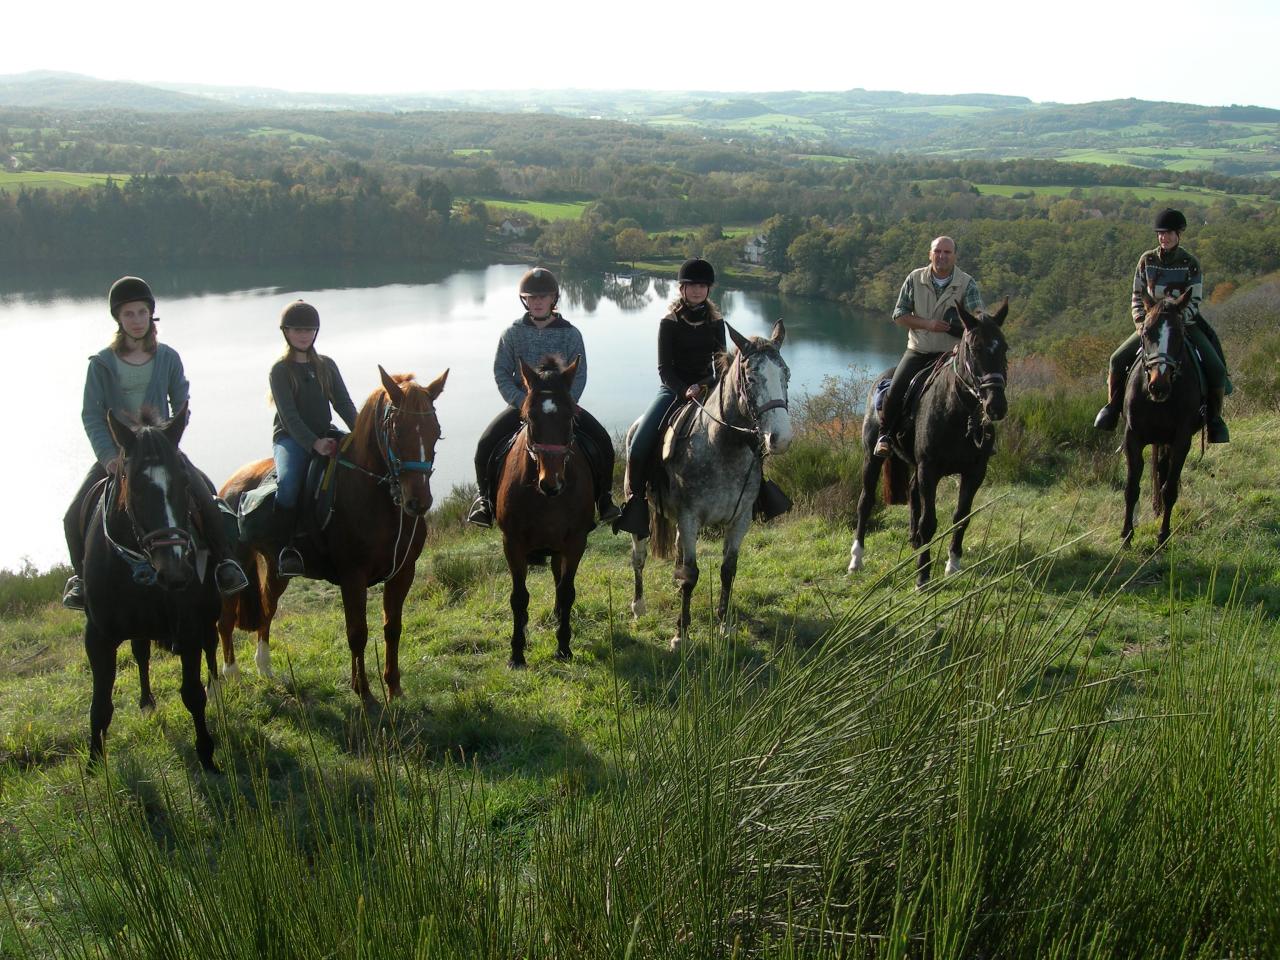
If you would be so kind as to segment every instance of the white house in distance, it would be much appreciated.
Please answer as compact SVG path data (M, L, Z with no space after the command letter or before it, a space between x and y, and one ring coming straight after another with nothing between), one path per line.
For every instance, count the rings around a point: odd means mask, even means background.
M529 221L519 217L503 219L500 228L500 232L503 237L523 237L531 225Z
M763 263L767 242L766 235L758 234L746 241L743 248L742 260L747 263L758 265Z

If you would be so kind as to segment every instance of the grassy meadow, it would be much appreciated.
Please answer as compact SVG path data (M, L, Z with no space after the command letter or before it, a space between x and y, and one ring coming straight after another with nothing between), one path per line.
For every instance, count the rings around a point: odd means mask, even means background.
M580 219L588 201L574 201L554 202L483 198L462 198L466 199L477 199L488 207L503 210L515 214L521 214L544 220L576 220Z
M1189 459L1172 543L1156 553L1147 485L1135 547L1119 550L1120 468L1113 438L1090 430L1096 392L1045 384L1016 394L966 544L966 571L915 592L904 507L879 509L862 574L845 574L860 455L847 401L855 385L835 383L795 407L801 438L769 468L798 503L786 520L753 529L743 548L729 629L713 624L718 541L704 540L691 643L669 649L678 602L669 561L650 559L646 614L631 619L628 543L596 530L579 576L572 663L553 661L552 583L544 568L531 575L530 669L508 670L509 586L497 533L464 528L465 490L441 505L405 611L403 700L365 710L347 687L348 660L337 589L301 581L286 593L273 637L275 678L255 671L251 637L237 635L242 674L218 687L210 706L221 776L200 772L172 656L153 657L157 712L140 715L134 666L123 648L106 763L85 769L89 682L78 615L55 603L62 571L0 578L0 955L19 957L1208 957L1268 955L1280 937L1280 738L1275 737L1280 598L1276 407L1230 409L1233 443ZM943 482L939 516L950 516L955 483ZM368 616L377 636L377 591Z
M130 179L130 174L83 173L64 171L0 171L0 192L15 191L22 189L71 190L99 186L111 178L121 185Z

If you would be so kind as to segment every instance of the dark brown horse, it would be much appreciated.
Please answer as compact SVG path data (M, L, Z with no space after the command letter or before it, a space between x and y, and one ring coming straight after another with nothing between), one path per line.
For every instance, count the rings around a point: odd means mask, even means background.
M910 503L910 544L917 549L917 588L926 586L931 572L930 544L937 529L936 492L941 477L958 473L960 478L954 525L945 572L952 575L961 569L963 542L974 498L984 478L995 440L994 424L1006 415L1007 346L1001 328L1008 311L1008 298L993 313L974 316L960 306L964 331L946 366L925 385L916 412L914 427L883 461L886 504ZM854 573L863 567L864 544L882 463L872 454L880 429L873 396L868 397L863 429L863 486L848 572Z
M536 370L521 360L520 370L527 395L521 410L523 424L503 462L495 500L495 514L512 580L511 604L513 619L510 667L524 668L529 596L525 580L532 555L549 555L556 592L555 612L558 619L556 659L572 659L570 615L575 598L575 575L594 523L594 493L590 466L576 447L574 437L575 403L569 389L578 370L578 359L563 367L556 358L547 357Z
M1179 298L1166 297L1157 302L1144 295L1145 316L1140 333L1141 351L1128 379L1124 402L1125 430L1123 444L1127 465L1122 541L1127 545L1132 541L1136 506L1143 469L1143 449L1152 446L1153 512L1163 515L1157 541L1162 546L1169 536L1171 513L1179 495L1180 477L1194 435L1204 424L1204 399L1187 343L1182 313L1192 293L1188 289Z
M121 453L118 470L88 517L84 547L85 647L93 678L89 744L91 761L103 754L105 734L113 716L112 692L117 668L117 648L128 637L138 667L141 691L139 705L145 712L155 707L149 680L150 649L153 642L180 655L182 667L181 696L194 722L196 753L203 767L214 771L213 742L206 721L206 692L201 683L201 656L207 661L211 679L216 676L215 648L219 598L211 571L198 561L190 507L189 472L177 447L189 413L185 403L168 422L133 428L109 412L108 425Z
M432 504L430 481L436 445L441 433L434 404L444 387L448 371L425 387L413 381L413 374L389 375L379 366L383 387L374 390L360 410L350 441L340 452L336 501L332 519L303 550L308 569L324 570L324 577L341 588L351 660L351 688L367 701L372 699L364 659L368 635L366 608L368 586L384 582L384 679L389 697L402 694L398 656L403 604L415 575L415 564L426 539L425 516ZM218 628L225 662L224 673L236 672L232 634L235 627L258 632L256 660L261 673L271 676L269 640L271 620L287 583L276 571L278 543L248 544L246 570L257 570L249 588L225 602ZM221 495L235 508L244 494L255 488L274 465L268 458L242 467L222 488Z

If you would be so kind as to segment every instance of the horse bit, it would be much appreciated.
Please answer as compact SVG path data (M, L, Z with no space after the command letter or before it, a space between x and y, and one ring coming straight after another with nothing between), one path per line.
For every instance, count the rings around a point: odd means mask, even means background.
M150 587L158 583L158 573L151 557L152 549L177 546L181 548L184 555L194 550L194 541L190 533L182 527L162 527L143 533L140 528L126 498L124 512L139 550L133 550L121 544L112 537L108 528L108 514L111 504L116 500L115 491L119 480L113 476L104 487L102 495L102 528L105 539L116 554L130 566L133 580L137 585Z
M951 364L958 383L972 396L978 401L976 411L970 414L966 434L979 449L986 443L992 422L987 416L982 397L982 390L1004 389L1007 381L1003 373L987 373L979 375L974 368L972 356L972 346L961 341L964 346L964 371L959 364L959 344L953 354Z

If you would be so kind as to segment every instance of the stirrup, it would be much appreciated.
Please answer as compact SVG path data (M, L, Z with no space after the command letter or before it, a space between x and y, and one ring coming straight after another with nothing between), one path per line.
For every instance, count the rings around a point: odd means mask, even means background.
M622 512L613 501L611 496L606 496L597 501L597 507L600 524L611 524L620 518Z
M872 453L874 457L884 457L890 455L892 451L891 446L891 440L888 434L881 434L878 438Z
M1113 407L1109 403L1100 409L1093 424L1096 429L1107 431L1111 431L1115 429L1118 421L1120 412L1119 407Z
M646 539L649 535L649 511L647 501L643 495L632 495L626 502L622 508L619 516L612 524L612 529L615 534L621 532L629 533L640 539Z
M476 498L466 519L467 522L480 527L486 528L493 527L493 509L488 499L482 495Z
M228 558L219 562L215 568L215 582L220 595L224 598L234 596L248 587L249 583L246 575L241 567L235 560Z
M63 606L70 610L85 611L83 588L83 581L79 575L74 574L66 580L61 601Z
M303 559L299 551L290 544L281 549L277 562L278 575L285 579L305 575L305 567Z

